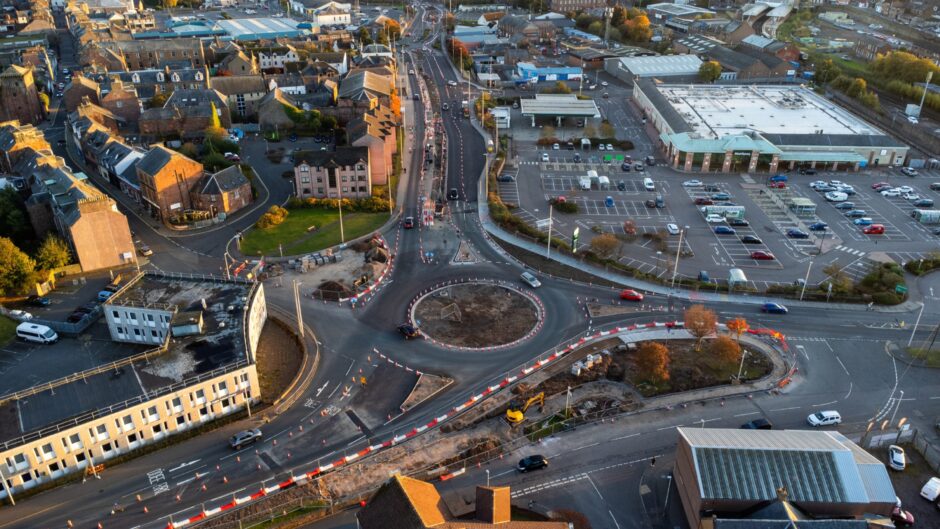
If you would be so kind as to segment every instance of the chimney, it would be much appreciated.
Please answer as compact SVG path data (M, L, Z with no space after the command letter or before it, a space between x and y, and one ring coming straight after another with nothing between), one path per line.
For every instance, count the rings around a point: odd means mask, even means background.
M491 524L507 523L511 521L510 514L511 509L510 502L510 487L506 486L502 487L488 487L478 486L476 489L476 507L475 516L476 520Z

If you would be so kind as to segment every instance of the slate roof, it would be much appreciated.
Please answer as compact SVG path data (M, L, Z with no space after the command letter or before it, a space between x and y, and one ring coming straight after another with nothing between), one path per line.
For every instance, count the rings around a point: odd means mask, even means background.
M239 76L213 77L210 81L211 88L227 96L239 94L255 93L259 92L263 93L268 92L263 77L259 75L245 75Z
M763 137L775 145L781 146L804 146L808 145L830 147L885 147L906 148L906 145L887 135L881 135L861 134L857 135L847 134L786 134L760 133Z
M337 147L336 151L305 151L294 153L295 167L305 163L310 166L319 167L346 166L351 166L361 162L368 162L368 147Z
M180 155L160 145L153 147L137 164L138 169L151 176L156 175L168 164L174 155Z
M197 187L200 194L219 195L238 189L250 183L241 171L240 167L236 164L213 174L206 175L203 180Z
M389 80L381 76L369 71L356 71L349 74L341 82L339 94L339 98L358 100L379 96L389 96L391 92Z

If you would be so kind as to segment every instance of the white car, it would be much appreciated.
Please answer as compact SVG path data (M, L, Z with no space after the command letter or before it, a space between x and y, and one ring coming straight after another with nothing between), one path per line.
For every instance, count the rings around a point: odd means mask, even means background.
M542 153L541 157L541 161L544 162L549 162L549 157L548 153Z
M902 193L911 193L915 191L912 187L908 186L904 185L906 186L901 186L897 188L896 189Z
M912 124L918 124L919 122L918 118L913 116L907 116L907 120Z
M606 150L605 144L599 144L598 146L598 150L602 151Z
M457 86L457 82L452 80L450 80L446 83L450 86Z
M902 197L907 200L912 201L920 199L921 197L915 193L903 193Z
M601 81L601 86L606 87L608 86L608 82L604 81L602 83Z
M918 173L915 169L908 167L903 167L901 170L902 173L908 176L914 177L918 175Z
M848 185L839 180L829 180L828 184L834 187L838 187L846 185Z
M606 149L609 151L613 151L614 149L612 144L606 144Z
M888 460L890 468L897 471L903 471L906 467L906 455L904 449L896 445L890 445L888 451Z
M899 189L893 188L892 189L888 189L881 191L881 195L885 197L899 197L901 196L901 192Z
M27 321L32 319L33 315L27 311L21 310L11 310L9 314L15 319L22 321Z
M681 232L680 231L677 225L672 223L666 225L666 229L669 234L672 235L677 235Z
M560 149L560 145L558 143L554 143L552 146L552 150L558 150Z
M693 180L689 180L685 181L682 185L685 187L701 187L705 184L700 180L694 179Z
M843 202L848 199L848 195L843 192L833 191L835 192L829 192L824 195L827 201L834 202Z
M724 223L726 219L725 218L724 216L716 214L707 214L705 220L709 223Z
M815 427L839 424L842 422L841 416L837 411L831 410L821 411L808 416L807 420L810 425Z
M824 181L818 180L809 184L810 187L814 189L817 187L822 186L828 185L828 183Z
M922 488L920 494L922 497L932 502L936 500L940 494L940 478L936 477L932 477Z
M540 281L532 274L528 272L523 272L520 276L523 282L527 284L532 288L537 288L541 286Z

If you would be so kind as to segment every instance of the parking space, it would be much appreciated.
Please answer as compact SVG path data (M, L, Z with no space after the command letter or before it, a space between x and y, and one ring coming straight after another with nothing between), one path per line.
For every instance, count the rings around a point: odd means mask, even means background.
M643 201L613 200L608 206L606 200L597 200L581 197L577 197L568 201L577 203L581 212L585 215L610 215L633 218L640 217L658 217L672 219L666 208L646 207Z
M554 193L564 193L574 191L580 191L579 178L584 174L570 175L542 174L541 178L542 188L546 191ZM644 189L642 180L617 178L613 175L601 174L610 178L610 185L608 189L601 189L598 191L608 191L612 193L627 194L632 194L649 193Z

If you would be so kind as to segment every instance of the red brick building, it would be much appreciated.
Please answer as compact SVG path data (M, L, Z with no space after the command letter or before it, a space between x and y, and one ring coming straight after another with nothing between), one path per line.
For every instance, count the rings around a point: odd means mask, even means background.
M137 173L142 197L152 216L168 221L171 216L194 209L190 191L203 176L204 170L202 164L189 158L184 155L161 146L155 146L137 164Z

